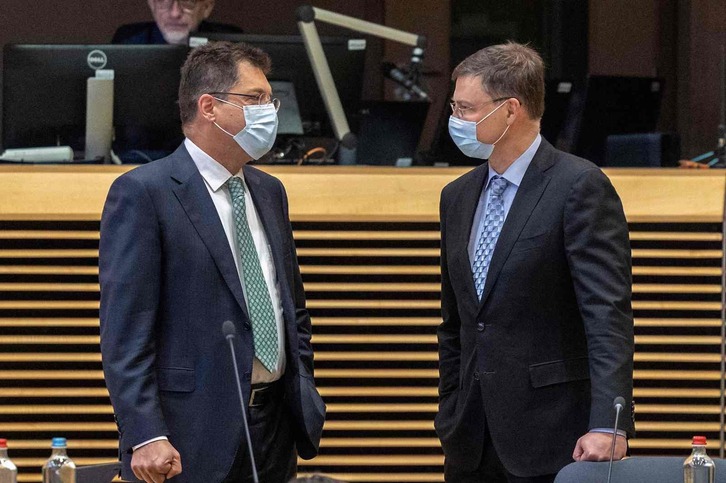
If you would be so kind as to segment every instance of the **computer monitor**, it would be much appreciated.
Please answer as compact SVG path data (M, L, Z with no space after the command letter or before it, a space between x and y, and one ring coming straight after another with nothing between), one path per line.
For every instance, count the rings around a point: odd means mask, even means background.
M6 45L4 49L3 72L3 129L2 144L4 149L61 145L70 145L81 157L84 147L87 79L96 75L92 63L105 61L104 69L114 69L114 123L115 133L114 150L123 158L125 153L141 152L141 161L161 157L175 149L183 138L177 101L181 67L189 50L186 46L127 45L49 45Z
M360 130L358 135L357 164L410 166L416 158L418 145L430 105L429 101L363 101L359 116Z
M272 62L272 71L268 77L270 81L293 83L303 127L303 136L319 136L334 137L332 127L315 79L313 71L301 36L281 36L213 33L194 34L190 40L191 46L198 42L224 40L236 42L243 42L256 46L270 55ZM345 112L351 125L351 130L355 133L358 127L353 120L360 107L362 92L365 57L365 42L358 38L338 37L321 37L321 42Z
M646 133L655 132L658 123L663 89L663 79L651 77L633 77L599 76L591 75L587 80L583 96L574 103L574 111L568 123L572 123L566 135L566 141L562 147L601 166L605 162L607 137L611 135Z

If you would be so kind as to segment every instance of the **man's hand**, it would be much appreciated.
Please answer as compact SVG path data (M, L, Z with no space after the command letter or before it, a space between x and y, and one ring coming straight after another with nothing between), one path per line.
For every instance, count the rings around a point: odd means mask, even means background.
M578 439L572 456L575 461L609 461L611 449L612 434L595 432L589 432ZM614 460L620 460L626 455L627 447L626 437L617 435L615 445Z
M162 483L166 480L181 473L182 469L180 455L176 449L166 440L160 440L148 444L139 448L133 452L131 463L131 467L136 477L141 480L147 483Z

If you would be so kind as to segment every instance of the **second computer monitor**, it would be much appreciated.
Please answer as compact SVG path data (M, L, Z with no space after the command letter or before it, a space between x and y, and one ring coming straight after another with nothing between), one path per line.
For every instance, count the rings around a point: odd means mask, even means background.
M574 130L571 134L571 152L600 165L605 162L607 137L611 135L650 133L655 131L658 124L663 88L663 80L658 78L642 77L592 76L588 78L583 100L579 101L579 113L574 114L576 122Z
M285 36L205 33L195 35L201 42L223 40L246 43L258 47L270 55L272 62L272 72L267 76L270 81L291 83L295 92L303 127L303 136L335 136L309 60L301 36ZM360 107L365 59L365 41L359 38L337 37L321 37L321 42L346 115L351 123ZM350 126L354 133L357 126ZM280 102L285 103L284 96Z

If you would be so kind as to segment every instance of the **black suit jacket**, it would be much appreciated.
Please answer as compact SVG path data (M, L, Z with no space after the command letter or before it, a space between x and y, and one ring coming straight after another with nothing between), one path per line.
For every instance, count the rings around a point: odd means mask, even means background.
M140 22L142 23L125 24L120 26L115 32L111 42L113 44L167 44L160 30L155 22ZM242 33L241 29L233 25L202 21L197 30L198 33Z
M181 454L183 471L174 482L219 482L227 475L242 440L242 422L231 355L220 327L225 320L233 320L239 334L235 347L244 396L248 400L254 352L252 330L239 277L225 232L201 175L183 145L170 156L135 169L119 177L111 186L102 216L99 263L101 290L101 347L105 377L119 428L123 478L134 480L130 465L132 446L164 434ZM250 166L244 168L244 175L270 244L283 307L287 363L284 376L285 400L294 419L297 451L306 460L317 454L326 409L314 385L311 328L288 214L287 197L280 181Z
M631 303L631 260L627 225L620 200L607 177L595 165L555 149L544 139L526 172L504 224L493 254L481 302L477 298L467 247L479 197L489 172L485 163L443 188L440 209L441 228L442 322L438 330L440 365L439 408L435 423L448 463L463 469L474 469L481 461L484 427L488 429L499 457L509 472L521 476L552 474L573 460L571 456L578 438L593 428L606 428L614 425L613 398L623 395L629 407L632 398L633 326ZM620 427L632 434L633 422L627 415L620 420Z

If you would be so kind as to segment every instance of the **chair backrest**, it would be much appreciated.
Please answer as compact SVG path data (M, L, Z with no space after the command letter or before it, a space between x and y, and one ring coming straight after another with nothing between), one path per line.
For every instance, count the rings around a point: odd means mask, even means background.
M115 462L113 463L92 465L86 466L79 466L76 471L76 483L110 483L119 474L121 467L121 462Z
M683 462L686 456L681 457L635 457L622 460L613 463L611 483L683 483ZM576 462L568 465L560 471L555 479L555 483L603 483L607 482L608 462ZM726 483L726 460L713 458L716 464L716 483Z
M680 140L676 133L653 133L611 135L606 138L606 149L605 158L602 164L603 167L677 167L680 156Z

